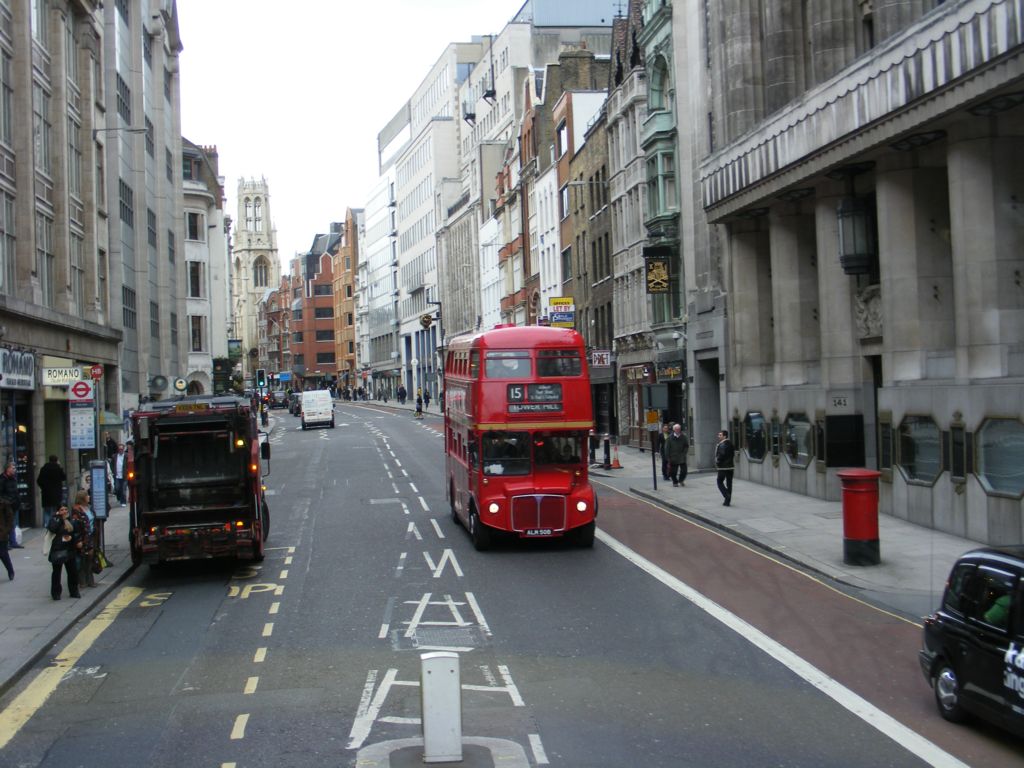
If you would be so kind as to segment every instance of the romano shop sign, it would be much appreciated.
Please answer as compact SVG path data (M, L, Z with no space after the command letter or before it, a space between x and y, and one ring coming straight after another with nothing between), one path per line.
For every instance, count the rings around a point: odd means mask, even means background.
M0 388L11 389L33 390L35 386L35 376L36 362L34 353L27 351L18 351L5 347L0 349Z

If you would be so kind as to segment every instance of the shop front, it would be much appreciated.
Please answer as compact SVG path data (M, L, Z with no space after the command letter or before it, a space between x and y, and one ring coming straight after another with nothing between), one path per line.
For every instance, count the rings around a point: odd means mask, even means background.
M667 408L662 410L661 417L662 423L680 423L685 433L690 434L690 422L685 381L685 361L677 358L658 362L656 366L656 373L657 383L664 385L667 397Z
M35 480L32 470L34 463L32 448L34 429L32 414L32 400L35 389L36 369L36 357L33 351L1 347L0 352L0 434L0 450L4 466L11 461L15 462L20 500L18 512L18 523L23 527L36 525L35 496Z
M650 440L646 423L644 407L644 386L656 383L655 366L651 363L622 366L619 373L619 383L621 390L621 408L619 414L620 437L626 444L638 447L646 447Z

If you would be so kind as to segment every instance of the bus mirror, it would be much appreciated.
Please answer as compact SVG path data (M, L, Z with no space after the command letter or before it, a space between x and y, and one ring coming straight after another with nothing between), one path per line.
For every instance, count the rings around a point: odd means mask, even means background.
M138 426L139 438L143 441L147 441L149 438L149 421L148 417L139 418Z
M269 460L271 452L269 442L263 442L260 446L260 450L261 458L265 460Z

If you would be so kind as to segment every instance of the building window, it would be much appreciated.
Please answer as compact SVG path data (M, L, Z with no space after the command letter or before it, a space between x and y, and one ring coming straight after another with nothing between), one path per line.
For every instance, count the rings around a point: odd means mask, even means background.
M84 239L76 233L71 233L70 237L69 252L70 280L72 312L81 317L85 314L84 287Z
M332 295L332 286L328 284L319 284L313 286L313 296L327 296Z
M13 97L14 93L12 83L12 57L4 50L0 56L0 140L10 146L13 142Z
M41 288L43 306L53 308L55 303L55 256L53 248L53 220L44 214L36 212L36 237L37 259L36 268Z
M145 145L147 154L152 158L155 158L155 137L153 124L148 117L145 120Z
M303 343L304 335L303 337L303 332L299 331L292 334L292 343L299 344Z
M165 67L164 72L163 88L164 92L165 100L169 102L171 101L171 91L172 93L171 81L172 75Z
M268 284L268 266L266 260L259 258L254 262L253 267L254 286L258 288L261 287L266 287Z
M333 307L314 307L314 319L328 319L334 317Z
M16 241L15 234L15 211L14 198L6 192L0 191L0 293L14 296L15 286Z
M346 284L345 289L346 298L350 298L349 299L353 297L353 288L351 285L347 285Z
M658 152L648 157L646 171L647 175L648 207L649 218L653 218L676 211L678 205L674 159L674 152Z
M68 117L68 188L69 194L76 198L81 199L82 193L81 185L82 171L81 127L75 119Z
M159 310L159 303L150 301L150 325L151 337L158 340L160 335Z
M49 0L31 0L31 11L30 23L33 40L45 50L48 50L49 35L48 34L49 27L48 23L49 5Z
M168 256L171 263L175 263L176 253L176 245L175 234L173 230L167 230L168 238Z
M667 65L665 59L659 55L652 66L648 92L648 109L652 112L668 109L668 98L667 93L669 86L669 78Z
M129 0L116 0L116 8L119 14L126 25L130 25Z
M204 336L203 331L204 317L194 315L189 317L190 323L190 350L193 352L204 352L204 347L203 340Z
M205 218L204 214L196 212L186 212L186 222L187 228L186 239L192 241L205 242Z
M253 231L253 208L251 199L247 198L244 201L245 230L249 231Z
M127 125L131 126L131 95L130 88L121 76L117 73L116 78L116 108L118 113Z
M170 149L165 149L165 173L168 181L173 183L174 179L173 174L173 155Z
M315 330L315 340L319 342L333 341L335 337L333 330Z
M316 362L318 365L327 364L334 364L336 359L334 352L318 352L316 355Z
M33 82L33 124L35 159L35 167L48 175L52 173L52 151L51 147L52 127L49 118L50 96L41 84Z
M813 456L813 431L811 423L805 413L789 414L784 424L784 451L790 465L801 468L807 468Z
M100 248L97 253L97 286L99 309L102 314L106 317L109 309L107 291L107 253Z
M909 416L904 418L899 429L899 465L907 480L930 484L934 482L942 471L941 442L941 434L933 419L923 416Z
M262 201L260 198L256 198L254 202L255 231L260 232L262 231Z
M173 312L170 315L170 340L172 348L177 348L178 344L178 337L177 314Z
M149 34L143 29L142 37L144 61L148 69L152 69L152 42Z
M743 421L744 433L744 443L746 454L750 460L760 462L765 458L767 451L767 423L762 413L758 412L748 412Z
M122 286L122 296L123 324L126 329L137 329L136 292L127 286Z
M558 157L563 156L568 150L568 138L567 123L564 121L559 124L557 131L557 149Z
M156 232L157 221L155 212L151 209L147 209L147 238L148 244L155 249L157 245L157 230Z
M130 227L134 228L134 193L132 189L123 179L119 179L119 212L121 221Z
M1024 425L1019 421L1012 419L986 419L977 434L977 448L978 476L986 490L1019 498L1024 494Z
M202 262L188 261L189 273L189 298L202 298L204 294L202 289L203 281L203 266Z

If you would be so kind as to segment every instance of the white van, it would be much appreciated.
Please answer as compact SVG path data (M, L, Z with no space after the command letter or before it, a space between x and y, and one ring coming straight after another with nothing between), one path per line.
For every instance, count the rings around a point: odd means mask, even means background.
M301 398L301 409L302 429L304 430L311 426L325 425L335 428L335 422L333 408L333 400L329 391L325 390L302 391Z

